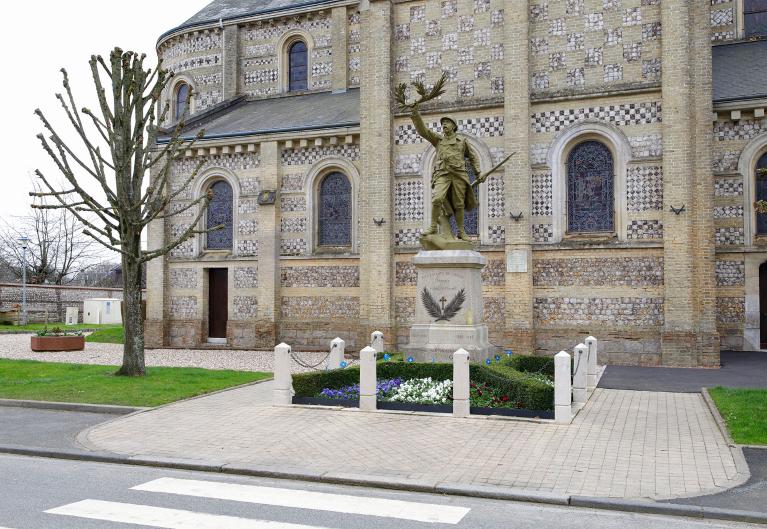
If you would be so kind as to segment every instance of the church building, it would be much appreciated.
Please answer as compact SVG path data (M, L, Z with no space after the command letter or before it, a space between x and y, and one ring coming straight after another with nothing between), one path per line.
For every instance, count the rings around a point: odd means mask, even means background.
M174 163L172 189L181 190L171 207L179 209L211 189L214 193L199 229L224 224L224 230L196 236L147 267L147 347L199 347L215 344L229 348L270 349L282 340L297 350L326 350L337 335L354 351L367 345L372 330L383 331L389 351L406 345L418 298L414 264L420 232L429 226L434 147L418 135L408 114L400 111L393 95L398 84L420 80L428 86L447 73L446 93L420 108L427 126L437 131L440 117L451 116L485 171L513 152L511 160L477 189L479 208L466 215L467 230L488 262L482 273L485 318L493 345L521 353L549 354L571 348L589 334L599 337L601 358L614 365L718 366L720 350L759 350L767 341L767 215L757 213L753 203L767 198L767 131L767 0L217 0L158 39L157 54L175 76L165 95L171 110L167 126L185 118L184 137L205 136ZM196 216L191 210L150 225L148 247L160 247ZM203 166L190 186L183 184L200 162Z

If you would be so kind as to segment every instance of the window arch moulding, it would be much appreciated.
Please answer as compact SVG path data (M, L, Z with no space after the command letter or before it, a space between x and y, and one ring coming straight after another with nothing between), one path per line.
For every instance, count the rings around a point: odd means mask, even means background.
M547 162L552 174L552 243L561 242L567 234L568 220L567 185L568 181L568 170L567 165L569 156L574 147L583 142L591 140L600 142L606 146L612 155L614 172L613 181L614 234L621 243L627 239L627 231L626 176L628 165L631 160L631 148L627 138L623 132L614 126L601 122L581 122L561 132L550 146L547 157Z
M431 222L431 179L433 171L433 167L436 157L436 148L429 143L421 157L421 164L420 173L423 180L424 195L423 200L424 208L422 229L428 228ZM491 244L489 232L488 199L488 179L484 185L480 185L477 200L479 207L477 215L477 234L479 238L480 244ZM461 133L457 134L467 141L479 160L480 172L490 170L494 165L492 156L489 147L476 137ZM500 224L505 224L503 217L495 220ZM495 175L504 175L503 171L498 171ZM465 218L469 218L468 211Z
M357 254L359 246L359 232L358 227L360 222L359 215L358 197L360 186L360 175L356 166L350 161L344 158L332 157L320 160L313 165L305 177L303 186L306 200L307 228L307 247L313 254L326 253ZM319 197L320 185L325 177L334 172L342 173L348 180L351 187L351 202L350 228L351 244L347 247L331 247L323 248L319 246Z
M231 187L232 193L232 247L225 249L209 249L207 246L207 234L201 233L195 236L194 251L195 255L199 256L207 252L226 252L234 255L236 252L238 236L237 229L239 218L238 208L241 192L239 180L232 172L225 168L221 167L210 167L198 175L193 185L193 197L198 198L218 181L225 181ZM208 222L208 214L206 210L201 217L198 224L198 230L205 230Z
M757 233L757 216L754 210L753 204L757 200L756 169L757 164L762 157L767 153L767 133L763 133L750 141L746 146L741 153L738 164L738 170L743 182L744 212L744 241L747 246L754 245ZM760 234L763 236L767 234Z
M174 81L171 86L169 95L170 105L170 121L175 123L179 121L182 115L179 115L179 111L178 107L179 103L179 92L182 88L184 84L187 86L192 95L189 100L188 106L185 110L185 116L190 116L194 114L196 105L195 104L195 97L196 91L192 80L186 75L181 74L174 76Z
M306 91L310 89L309 82L311 77L312 59L311 59L315 44L311 34L306 31L299 29L294 29L283 34L277 44L278 58L279 85L278 89L280 93L286 93L290 92L289 79L290 81L290 49L292 45L300 41L304 42L306 46L306 61L307 83Z

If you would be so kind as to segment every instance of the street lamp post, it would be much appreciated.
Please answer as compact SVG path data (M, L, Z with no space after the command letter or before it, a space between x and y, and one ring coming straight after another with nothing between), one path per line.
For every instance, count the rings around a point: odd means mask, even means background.
M27 268L26 253L28 246L29 238L25 236L21 236L18 240L22 248L22 325L26 325L28 323L27 318Z

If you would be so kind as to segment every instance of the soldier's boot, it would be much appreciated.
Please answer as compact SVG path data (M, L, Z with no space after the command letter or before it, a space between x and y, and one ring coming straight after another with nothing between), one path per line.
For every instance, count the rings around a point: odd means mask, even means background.
M433 235L437 234L438 229L437 224L439 218L441 214L441 206L433 204L432 207L431 223L429 227L421 234L425 236L428 235Z
M465 211L464 208L455 208L454 212L457 228L457 238L463 240L468 241L469 237L465 231L464 224Z

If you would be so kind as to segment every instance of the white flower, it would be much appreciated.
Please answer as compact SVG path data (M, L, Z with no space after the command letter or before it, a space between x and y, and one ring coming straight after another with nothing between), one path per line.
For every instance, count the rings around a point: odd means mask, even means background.
M452 380L434 381L429 377L421 379L413 379L403 382L395 393L391 396L390 400L401 402L429 404L445 404L449 402L450 397L452 390Z

